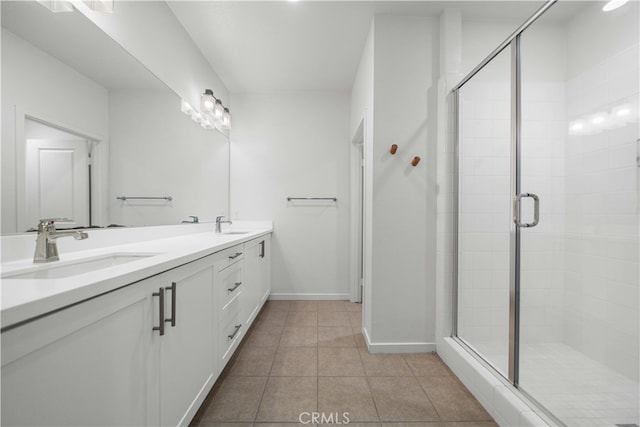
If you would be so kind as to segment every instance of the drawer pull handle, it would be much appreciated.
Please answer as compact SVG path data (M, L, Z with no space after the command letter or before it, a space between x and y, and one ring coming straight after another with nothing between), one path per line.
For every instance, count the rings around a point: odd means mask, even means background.
M234 259L242 255L244 253L240 252L239 252L235 253L235 254L228 257L230 259Z
M165 319L165 322L170 322L172 327L175 327L176 323L176 286L177 286L176 282L172 282L171 286L167 287L164 288L167 290L171 290L172 295L171 296L171 317L167 319Z
M232 288L228 288L228 292L233 292L243 283L241 282L235 282L233 287Z
M151 329L159 332L159 336L163 336L165 331L164 306L164 290L161 286L157 293L152 293L152 296L156 296L159 297L159 326L155 326Z
M228 339L233 340L239 331L242 325L240 324L236 325L235 324L235 328L233 333L229 335L228 334Z
M260 258L264 258L265 256L265 242L264 240L260 242L260 252L259 256Z

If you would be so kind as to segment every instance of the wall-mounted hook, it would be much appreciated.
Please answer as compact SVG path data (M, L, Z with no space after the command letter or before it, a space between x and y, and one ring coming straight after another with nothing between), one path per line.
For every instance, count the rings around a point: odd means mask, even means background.
M397 151L398 147L397 144L392 144L389 151L391 155L395 155Z
M413 167L417 166L421 159L419 156L416 156L412 159L411 164Z

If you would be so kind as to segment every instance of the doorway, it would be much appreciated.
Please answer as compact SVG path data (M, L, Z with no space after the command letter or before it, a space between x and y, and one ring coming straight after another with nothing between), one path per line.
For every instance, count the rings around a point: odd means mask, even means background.
M83 136L41 122L30 118L26 118L24 130L25 141L24 180L24 213L19 220L19 226L22 231L35 227L42 218L66 218L73 221L71 225L78 227L88 227L93 225L92 212L92 180L91 159L95 141Z
M364 149L364 119L362 119L351 141L351 236L351 275L350 298L351 302L362 302L364 283L365 261L365 233L364 222L365 204L365 172Z

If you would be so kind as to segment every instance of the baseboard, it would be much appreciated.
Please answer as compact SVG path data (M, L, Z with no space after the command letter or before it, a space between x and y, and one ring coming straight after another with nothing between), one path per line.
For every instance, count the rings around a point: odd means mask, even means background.
M427 342L423 343L377 343L371 342L369 334L366 328L363 327L363 334L369 353L415 353L436 352L436 343Z
M268 300L350 300L350 294L346 293L342 294L316 293L271 293Z

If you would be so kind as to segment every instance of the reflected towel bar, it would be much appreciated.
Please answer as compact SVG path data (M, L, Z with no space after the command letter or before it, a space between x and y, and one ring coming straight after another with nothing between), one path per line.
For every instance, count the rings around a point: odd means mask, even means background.
M153 197L149 197L141 196L143 197L122 196L117 196L116 199L121 200L123 201L136 199L137 200L163 200L172 201L173 197L171 196Z
M320 201L325 200L330 201L337 202L337 197L287 197L287 201L300 200L305 200Z

